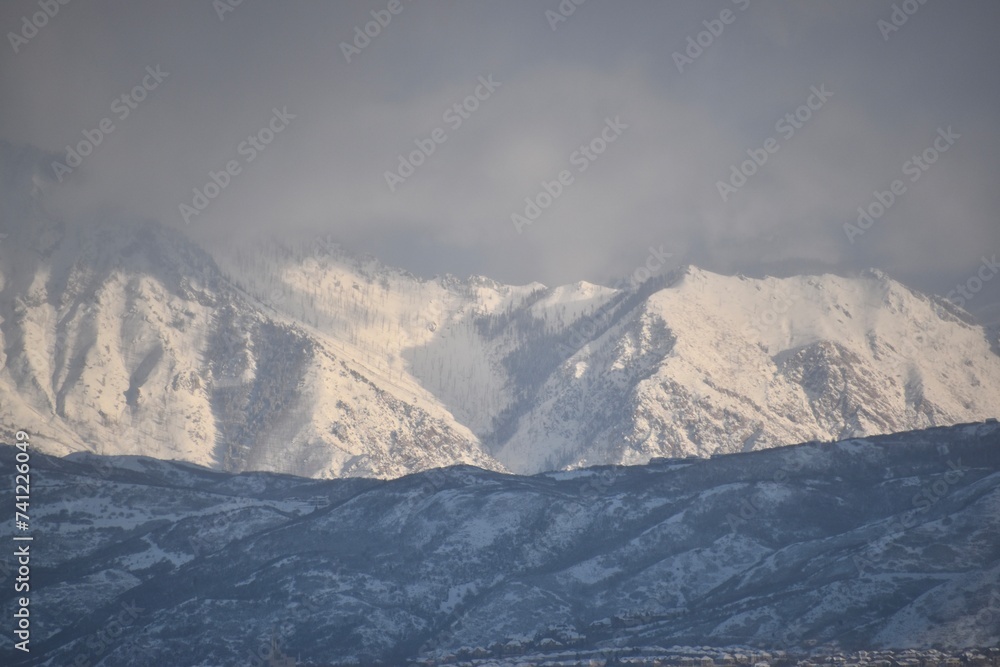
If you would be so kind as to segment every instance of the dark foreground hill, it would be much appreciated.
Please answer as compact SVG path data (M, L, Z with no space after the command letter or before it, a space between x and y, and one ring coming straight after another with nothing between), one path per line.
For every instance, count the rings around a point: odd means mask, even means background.
M571 656L608 648L691 646L802 650L819 645L858 649L991 647L1000 641L1000 425L987 423L831 443L817 443L704 459L658 460L646 466L597 468L521 477L460 466L387 481L351 479L321 481L264 473L233 475L182 464L135 457L31 456L31 654L14 651L12 631L0 633L3 664L102 665L259 665L273 645L302 664L402 664L411 660L465 656L516 662L519 655ZM15 563L9 554L3 561L2 615L9 620L15 611ZM12 483L15 449L0 446L1 466ZM9 491L11 521L4 521L0 539L13 545L13 491Z

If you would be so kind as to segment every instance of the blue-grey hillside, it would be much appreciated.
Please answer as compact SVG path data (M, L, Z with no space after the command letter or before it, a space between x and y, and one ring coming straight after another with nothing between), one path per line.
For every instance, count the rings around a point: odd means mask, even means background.
M274 643L306 664L403 664L406 660L460 655L499 656L571 656L599 648L748 645L782 650L832 644L847 649L990 646L1000 637L1000 435L997 423L982 423L831 443L813 443L703 459L655 460L647 465L602 467L518 477L466 466L435 470L386 481L367 479L314 480L268 473L229 474L185 464L136 457L32 456L32 664L63 665L78 659L105 667L145 664L222 665L251 664L251 655ZM10 617L14 603L9 569L0 594L3 615ZM0 447L3 470L11 470L14 450ZM4 632L0 649L10 656L11 638ZM3 523L0 538L10 543L11 523Z

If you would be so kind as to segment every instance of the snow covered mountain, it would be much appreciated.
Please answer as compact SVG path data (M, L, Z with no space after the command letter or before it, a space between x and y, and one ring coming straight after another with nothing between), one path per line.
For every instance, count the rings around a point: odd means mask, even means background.
M423 279L347 252L329 240L238 244L206 251L175 231L150 222L65 223L49 219L34 197L30 180L0 204L0 436L23 428L39 436L39 448L57 454L79 451L179 459L232 471L261 469L318 477L359 476L392 477L441 465L462 464L527 473L597 464L647 462L651 457L747 451L807 440L830 440L979 420L996 415L1000 400L1000 344L967 314L943 300L916 293L875 270L851 279L832 275L755 279L721 276L691 266L663 273L634 288L614 289L584 282L550 288L537 283L511 287L483 277Z
M636 464L654 456L748 451L797 441L832 440L991 417L1000 407L1000 358L992 351L983 329L946 303L920 295L874 270L853 280L829 275L757 280L721 276L688 267L675 281L632 306L611 304L597 333L541 384L534 399L535 407L505 442L497 457L519 471L610 461Z
M948 302L916 293L875 270L851 279L831 275L757 279L721 276L689 266L654 278L635 289L612 289L583 282L559 287L501 285L486 278L421 280L368 259L356 259L326 239L310 245L279 245L230 248L218 258L233 280L286 315L333 336L355 357L424 386L510 470L525 473L603 463L642 463L653 457L745 451L807 440L830 440L994 417L1000 405L1000 359L982 327Z
M107 454L143 454L219 467L228 470L263 469L323 477L351 475L386 477L460 462L500 470L471 431L456 422L435 397L413 382L372 372L363 361L346 355L327 337L315 335L290 319L268 311L222 277L211 258L175 232L158 225L104 225L87 229L40 220L11 230L0 249L0 361L0 422L6 432L24 428L37 437L39 449L58 454L81 450Z
M308 665L402 665L421 658L427 663L573 665L589 664L590 653L685 645L747 653L749 647L803 651L814 645L849 649L995 646L1000 639L1000 426L992 422L833 443L814 443L704 459L660 459L644 466L601 467L523 477L460 466L385 481L366 479L317 480L267 473L232 474L149 458L32 455L32 478L45 500L32 504L31 653L22 664L183 665L265 664L272 646ZM16 604L13 586L2 588L0 606L9 619ZM14 448L0 445L0 466L13 466ZM0 653L14 655L10 632L0 635ZM0 523L0 539L10 540L11 521ZM0 576L10 577L10 560L0 560Z

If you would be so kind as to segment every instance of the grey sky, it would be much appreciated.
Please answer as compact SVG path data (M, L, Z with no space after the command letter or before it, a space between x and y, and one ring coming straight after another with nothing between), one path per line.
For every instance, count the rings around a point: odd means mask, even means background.
M877 22L892 20L890 0L651 2L586 1L552 31L545 10L558 11L559 0L484 2L401 1L402 10L348 63L341 48L390 1L318 3L245 0L220 19L212 0L69 2L15 52L9 35L40 9L37 0L6 0L0 9L0 139L49 151L60 159L107 117L115 127L73 173L44 187L46 205L68 219L116 214L161 220L208 244L261 234L333 234L348 246L424 275L481 273L508 282L609 281L643 263L653 245L710 270L757 274L807 270L848 272L873 265L916 287L945 294L1000 250L1000 134L996 123L1000 106L1000 5L995 0L899 2L915 12L885 40ZM907 187L879 220L850 244L843 228L897 178ZM534 223L518 233L510 219L566 168L574 179ZM392 193L384 175L439 127L447 139ZM233 159L240 172L188 225L178 209ZM716 183L774 137L778 150L723 203ZM721 33L680 73L673 57L725 10L732 11ZM582 173L570 157L615 118L626 127ZM267 126L275 108L296 116L251 163L240 143ZM903 167L948 128L959 136L915 182ZM775 123L807 102L812 85L833 93L789 138ZM168 73L124 119L116 99L143 81L148 66ZM474 93L481 77L500 83L460 124L444 112ZM966 305L972 310L1000 299L999 275Z

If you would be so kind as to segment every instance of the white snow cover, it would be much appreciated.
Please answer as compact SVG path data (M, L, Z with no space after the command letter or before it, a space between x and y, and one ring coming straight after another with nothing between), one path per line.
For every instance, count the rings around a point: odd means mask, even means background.
M504 285L483 277L421 279L326 243L232 245L211 257L180 236L156 227L109 227L96 231L49 227L14 233L0 248L0 435L25 427L42 451L141 454L237 470L264 469L320 477L359 475L394 477L425 468L461 463L526 473L606 463L643 463L656 456L712 455L812 440L830 440L985 419L1000 406L1000 358L991 349L984 330L958 309L910 290L875 270L850 279L831 275L756 279L722 276L689 266L639 294L582 282L560 287Z

